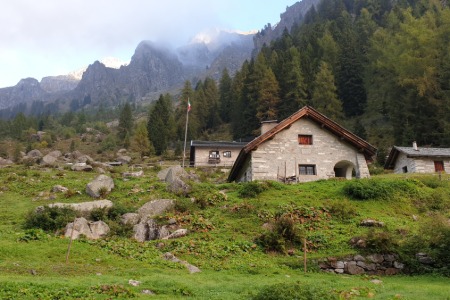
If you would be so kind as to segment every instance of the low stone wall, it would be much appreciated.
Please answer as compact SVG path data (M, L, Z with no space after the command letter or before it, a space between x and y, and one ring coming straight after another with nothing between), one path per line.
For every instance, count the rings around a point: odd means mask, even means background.
M394 275L402 272L404 268L404 264L398 261L398 255L392 254L372 254L367 256L357 255L338 259L333 257L329 257L323 261L319 262L320 269L329 272L340 274L345 274L358 275L362 274L375 275Z

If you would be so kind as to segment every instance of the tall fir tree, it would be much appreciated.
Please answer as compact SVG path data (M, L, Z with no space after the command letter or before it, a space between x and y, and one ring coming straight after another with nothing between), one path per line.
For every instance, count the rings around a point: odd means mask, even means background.
M219 84L219 108L220 116L223 122L228 123L231 121L231 113L233 108L232 105L232 80L226 67L222 73L221 78Z
M132 131L133 124L132 113L130 104L127 101L123 107L122 107L119 118L118 133L118 137L120 141L124 142L126 137L128 134L128 138L131 135Z
M334 81L334 77L331 71L329 66L326 62L322 62L319 70L316 76L312 98L312 105L319 111L324 114L331 119L339 122L343 120L342 105L340 101L337 96L336 87Z
M149 139L153 145L156 155L162 155L167 149L171 140L173 140L174 124L172 102L170 95L166 94L167 95L161 95L149 112L149 117L147 126Z

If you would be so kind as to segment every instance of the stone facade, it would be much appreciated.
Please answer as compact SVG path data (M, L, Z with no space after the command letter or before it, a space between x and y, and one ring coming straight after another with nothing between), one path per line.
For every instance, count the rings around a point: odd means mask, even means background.
M404 153L399 153L396 161L394 167L394 173L435 173L435 166L434 161L443 161L444 169L446 173L450 173L450 159L446 158L444 159L440 158L424 157L409 157Z
M308 118L301 118L295 122L287 129L280 131L270 139L258 146L256 150L252 151L241 170L237 181L268 180L279 180L282 178L298 178L298 181L302 182L339 177L350 179L353 173L358 178L370 177L369 172L364 154L360 153L356 148L321 126ZM312 144L304 145L299 144L299 135L307 135L312 137ZM307 166L313 174L309 175L300 174L300 166Z
M220 141L216 142L212 141L191 141L190 154L190 165L194 167L206 167L204 166L215 167L217 166L222 167L231 167L234 163L239 154L239 153L242 148L247 143L237 142L226 142Z

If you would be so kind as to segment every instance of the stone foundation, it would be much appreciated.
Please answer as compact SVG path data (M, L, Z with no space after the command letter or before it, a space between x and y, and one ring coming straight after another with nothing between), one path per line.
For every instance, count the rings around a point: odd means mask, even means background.
M404 264L398 261L398 255L392 254L372 254L367 256L357 255L338 259L333 257L328 258L318 263L321 270L338 274L343 274L358 275L362 274L375 275L395 275L401 273L404 268Z

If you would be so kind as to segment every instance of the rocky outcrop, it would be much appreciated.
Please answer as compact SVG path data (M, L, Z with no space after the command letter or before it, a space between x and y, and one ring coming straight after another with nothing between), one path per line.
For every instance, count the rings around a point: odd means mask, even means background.
M49 153L43 157L40 163L41 165L52 166L56 164L58 160L62 155L61 151L57 150L56 150Z
M73 76L69 75L60 75L58 76L51 76L43 77L40 83L41 88L45 91L49 93L54 93L59 92L70 91L74 89L78 84L79 80Z
M270 45L272 41L281 37L286 28L289 32L294 24L300 24L306 14L311 8L313 6L317 6L322 0L302 0L286 8L286 11L280 15L280 21L276 25L272 27L272 24L267 24L264 29L261 30L255 35L254 40L255 51L259 51L263 46L265 44Z
M78 239L82 235L89 239L98 239L105 236L109 233L110 229L108 225L102 221L91 222L82 217L83 218L76 218L74 222L67 224L65 231L65 237L74 239Z
M112 178L103 174L102 174L98 176L94 179L94 180L88 183L86 187L86 191L91 197L95 198L99 198L100 196L104 196L110 193L111 191L114 187L114 182Z

